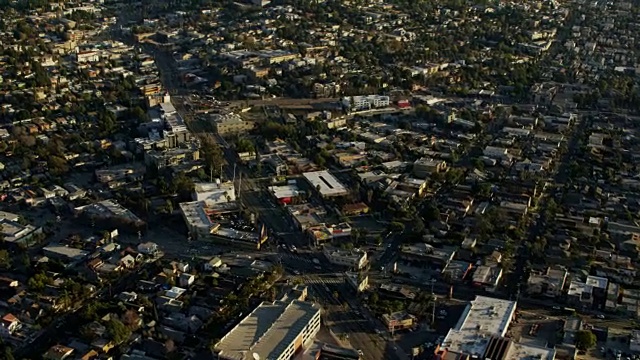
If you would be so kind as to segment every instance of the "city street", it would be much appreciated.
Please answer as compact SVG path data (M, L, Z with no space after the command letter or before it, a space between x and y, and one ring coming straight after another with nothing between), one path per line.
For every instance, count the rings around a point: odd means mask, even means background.
M314 299L322 304L325 310L324 315L324 325L330 328L337 337L343 339L343 343L348 343L354 348L362 351L366 360L386 360L390 359L399 360L408 359L405 353L392 341L385 340L381 335L387 333L383 324L354 300L353 289L343 281L336 281L334 277L323 277L310 275L302 277L311 289L311 295Z

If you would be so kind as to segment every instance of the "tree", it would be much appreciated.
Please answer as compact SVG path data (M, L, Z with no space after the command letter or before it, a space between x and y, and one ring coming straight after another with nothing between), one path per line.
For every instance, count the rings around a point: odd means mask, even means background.
M131 334L131 330L125 326L122 322L116 319L112 319L106 324L107 333L109 337L114 343L118 344L122 343L128 339Z
M576 333L576 337L575 339L576 343L576 347L581 350L587 350L592 348L596 345L597 341L595 334L588 330L581 330Z
M11 258L10 255L7 250L0 250L0 269L1 269L5 270L10 268L12 264Z
M127 310L122 317L122 323L128 328L132 331L136 331L139 328L140 318L136 311L131 310Z

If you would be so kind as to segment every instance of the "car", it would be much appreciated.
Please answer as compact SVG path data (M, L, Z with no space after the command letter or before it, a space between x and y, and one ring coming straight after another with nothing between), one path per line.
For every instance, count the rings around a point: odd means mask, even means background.
M294 274L299 275L300 275L300 271L296 270L294 270Z
M605 316L602 314L598 314L596 317L599 319L605 319Z

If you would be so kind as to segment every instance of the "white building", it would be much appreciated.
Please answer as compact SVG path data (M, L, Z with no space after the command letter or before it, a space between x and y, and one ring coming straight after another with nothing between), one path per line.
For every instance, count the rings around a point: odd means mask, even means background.
M302 174L304 177L319 194L323 197L332 197L343 196L348 194L347 188L330 173L324 170L323 171L307 172Z
M248 315L216 344L214 351L220 360L242 360L256 358L274 360L289 360L302 348L308 347L313 341L320 328L320 320L321 308L316 304L295 300L291 302L276 301L272 303L264 302Z
M208 208L216 204L236 201L236 195L234 183L230 181L222 183L219 179L213 183L194 183L194 190L192 197L194 201L203 201Z
M367 263L367 256L366 252L357 250L343 250L331 247L325 246L323 252L329 262L333 264L350 267L351 268L357 270L364 268Z
M364 96L354 96L350 98L348 97L343 99L343 105L353 111L364 111L377 108L382 108L390 106L390 100L389 96L371 95Z
M517 302L480 296L476 296L475 300L471 301L461 316L454 328L449 331L441 345L441 350L445 349L449 351L473 356L482 357L485 351L491 337L496 336L503 337L506 333L509 325L515 313Z
M555 349L549 348L533 343L517 343L513 339L504 337L515 314L517 302L481 296L476 296L475 300L471 301L461 316L454 328L450 330L443 341L436 350L437 355L441 358L469 357L475 359L496 359L511 360L532 359L551 360L555 359Z

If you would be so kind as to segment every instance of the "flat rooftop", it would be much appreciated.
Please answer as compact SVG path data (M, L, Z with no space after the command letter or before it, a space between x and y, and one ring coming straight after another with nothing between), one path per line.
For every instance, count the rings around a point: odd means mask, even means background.
M485 351L491 337L496 336L504 336L513 317L516 309L517 302L481 296L476 296L475 300L471 301L461 316L456 326L449 331L441 346L451 351L472 355L481 356Z
M205 229L209 229L213 228L214 224L209 217L205 211L205 206L203 201L195 201L191 202L184 202L179 205L185 219L189 226L199 228Z
M303 174L306 180L311 184L314 189L318 189L320 194L323 196L339 196L346 195L348 192L346 187L340 182L331 174L327 171L323 170L324 171L307 172Z
M129 210L118 203L112 200L104 200L99 202L80 207L76 209L101 218L106 218L115 217L124 218L134 222L142 222L134 213Z
M272 186L268 188L271 194L278 199L289 198L295 197L299 195L299 188L295 185L286 185L282 186Z
M278 359L283 351L291 344L315 316L320 316L320 307L314 304L295 300L290 303L278 301L272 303L264 302L245 318L228 333L222 339L216 346L220 359L241 360L247 359L254 353L258 354L261 359Z

